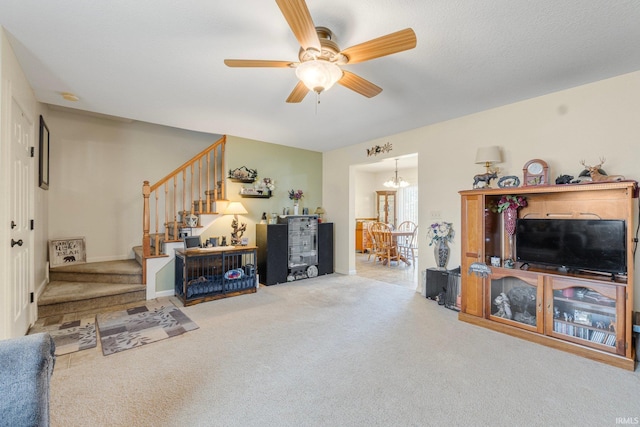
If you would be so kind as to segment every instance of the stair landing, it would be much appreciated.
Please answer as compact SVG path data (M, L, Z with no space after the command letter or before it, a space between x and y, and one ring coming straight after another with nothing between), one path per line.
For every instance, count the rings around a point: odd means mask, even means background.
M50 281L66 280L69 281L97 281L105 283L136 283L140 284L142 281L142 265L134 259L122 260L76 264L58 267L50 269Z
M146 300L146 285L142 284L142 266L135 260L127 260L77 264L50 269L50 280L38 300L38 317L42 318L111 307Z

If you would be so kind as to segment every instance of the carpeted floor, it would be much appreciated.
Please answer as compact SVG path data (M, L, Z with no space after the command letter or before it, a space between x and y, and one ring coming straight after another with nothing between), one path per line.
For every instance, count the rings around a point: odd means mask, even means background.
M456 312L437 305L411 289L360 277L333 275L261 288L256 293L181 308L187 316L199 325L199 329L168 340L103 357L89 356L53 373L51 392L51 426L62 426L439 426L443 425L502 426L614 426L618 418L640 416L640 373L621 369L458 321Z
M123 310L99 314L97 318L102 351L105 356L122 351L138 347L182 334L198 328L196 324L179 309L170 303L161 304L156 301L150 301L143 305Z

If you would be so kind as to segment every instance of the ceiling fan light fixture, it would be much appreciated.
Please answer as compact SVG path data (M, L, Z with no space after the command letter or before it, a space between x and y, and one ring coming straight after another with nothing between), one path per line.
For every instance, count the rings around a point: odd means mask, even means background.
M343 73L339 66L334 63L320 59L303 62L296 67L296 75L305 85L309 89L319 93L329 89L342 77Z

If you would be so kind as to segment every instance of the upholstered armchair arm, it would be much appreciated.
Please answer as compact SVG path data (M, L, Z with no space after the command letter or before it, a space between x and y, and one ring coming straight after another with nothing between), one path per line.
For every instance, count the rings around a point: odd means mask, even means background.
M0 341L0 404L0 426L49 426L49 398L50 380L55 364L55 345L49 333L40 333L22 337Z

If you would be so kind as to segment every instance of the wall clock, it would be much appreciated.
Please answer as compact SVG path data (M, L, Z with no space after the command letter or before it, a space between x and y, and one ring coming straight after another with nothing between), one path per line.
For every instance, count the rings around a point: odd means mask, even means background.
M523 186L544 185L549 185L549 169L547 164L544 160L538 159L532 159L525 164L523 168Z

